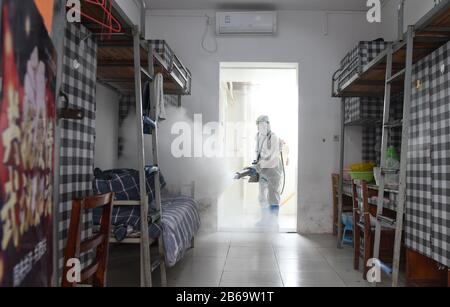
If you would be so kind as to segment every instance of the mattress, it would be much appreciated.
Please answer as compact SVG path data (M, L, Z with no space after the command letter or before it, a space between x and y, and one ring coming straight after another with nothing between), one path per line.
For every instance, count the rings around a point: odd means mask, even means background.
M191 246L192 239L195 237L201 225L197 202L193 198L181 196L168 198L162 200L162 215L160 224L154 223L159 217L159 213L152 209L148 215L149 231L149 237L156 240L160 235L162 230L166 256L166 262L167 266L172 267L182 259L187 251ZM114 206L111 220L112 228L112 233L118 242L122 241L127 237L139 237L140 233L140 210L139 206ZM101 217L101 210L94 210L94 225L99 225Z

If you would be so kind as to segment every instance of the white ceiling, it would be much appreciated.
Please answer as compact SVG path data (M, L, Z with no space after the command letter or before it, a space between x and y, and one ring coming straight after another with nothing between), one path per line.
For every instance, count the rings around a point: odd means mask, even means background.
M254 10L258 9L289 10L326 10L333 11L337 10L348 11L359 11L366 10L366 0L144 0L147 2L150 9L190 9L194 10L201 9L250 9Z

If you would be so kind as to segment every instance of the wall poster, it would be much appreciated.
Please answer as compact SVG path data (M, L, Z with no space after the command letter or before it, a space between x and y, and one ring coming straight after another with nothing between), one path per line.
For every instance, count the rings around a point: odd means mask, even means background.
M34 0L1 0L0 5L1 12L0 41L0 174L0 286L18 287L23 286L50 286L52 276L52 226L54 212L52 212L52 184L54 152L55 107L56 53L48 34L45 22L41 14L42 8L38 9Z

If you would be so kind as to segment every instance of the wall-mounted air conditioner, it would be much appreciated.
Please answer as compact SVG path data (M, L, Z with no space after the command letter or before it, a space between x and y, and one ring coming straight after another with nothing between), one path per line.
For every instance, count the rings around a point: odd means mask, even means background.
M274 11L263 11L259 12L216 12L216 31L218 35L241 35L243 34L248 35L252 34L263 35L272 35L276 33L277 29L277 13Z

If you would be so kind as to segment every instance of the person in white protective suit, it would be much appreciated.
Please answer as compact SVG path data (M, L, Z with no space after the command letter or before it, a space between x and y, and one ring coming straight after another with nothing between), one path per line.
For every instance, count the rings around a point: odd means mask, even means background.
M271 130L270 122L268 116L260 116L257 120L258 133L256 137L256 168L260 176L259 187L259 201L261 208L261 219L256 226L259 227L271 226L278 227L278 218L280 206L281 192L281 186L283 178L283 163L281 154L285 143L274 133Z

